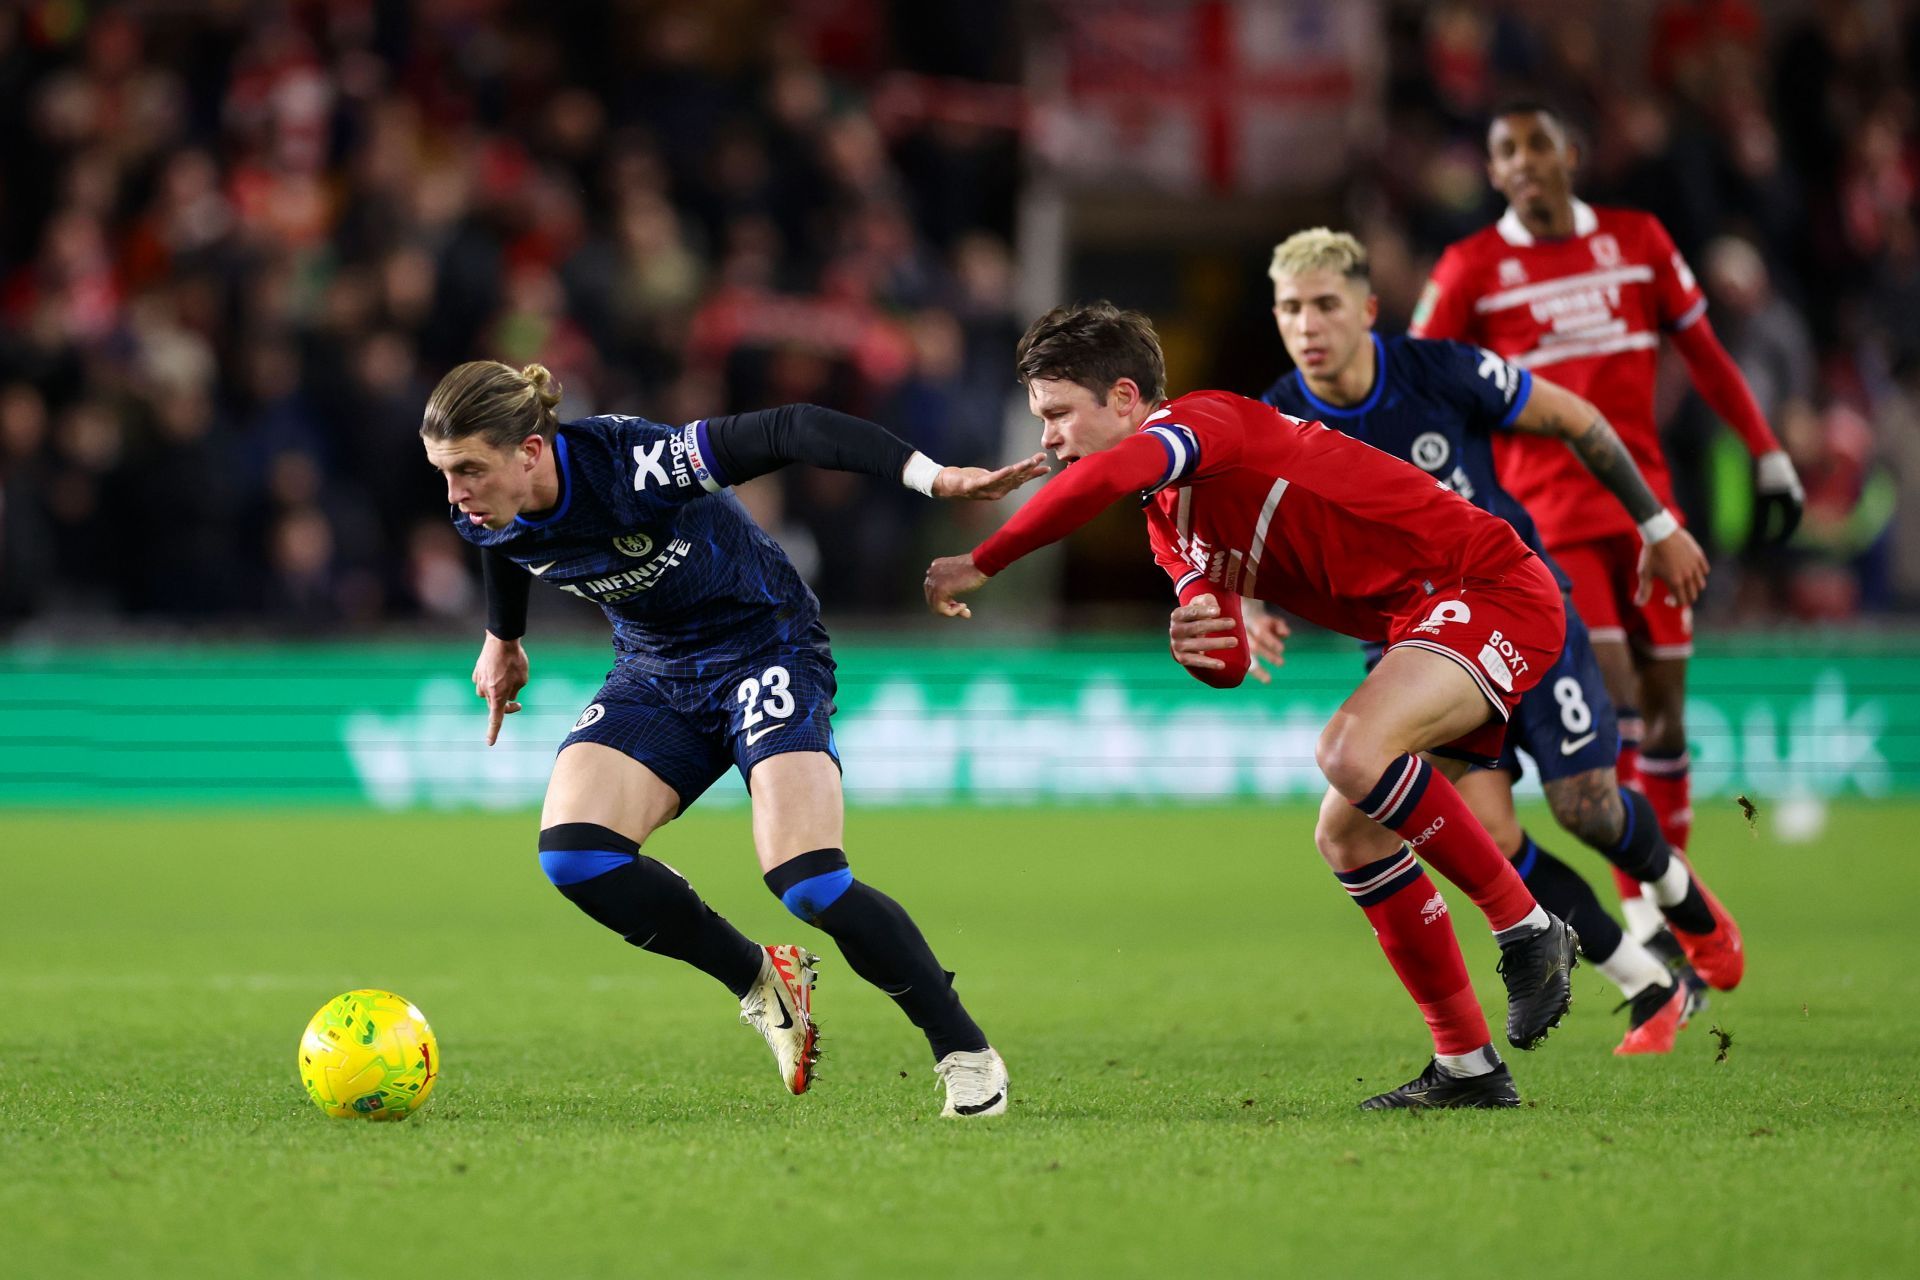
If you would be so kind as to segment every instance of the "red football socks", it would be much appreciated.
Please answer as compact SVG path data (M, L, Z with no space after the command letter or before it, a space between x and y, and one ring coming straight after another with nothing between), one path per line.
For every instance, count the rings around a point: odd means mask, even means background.
M1490 1043L1490 1032L1469 979L1444 899L1411 853L1402 848L1389 857L1364 867L1335 874L1366 915L1387 958L1429 1025L1437 1055L1466 1055Z
M1690 836L1693 819L1690 792L1690 753L1683 752L1676 757L1664 757L1642 754L1639 761L1641 788L1657 814L1663 835L1674 850L1684 853Z
M1538 905L1509 861L1504 857L1453 785L1417 756L1402 755L1389 766L1372 792L1355 806L1369 817L1403 836L1415 853L1473 898L1496 933L1519 924Z

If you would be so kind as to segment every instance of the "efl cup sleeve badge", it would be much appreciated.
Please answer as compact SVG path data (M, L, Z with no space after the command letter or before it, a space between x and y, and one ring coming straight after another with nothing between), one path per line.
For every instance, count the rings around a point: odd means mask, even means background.
M572 727L573 731L578 731L586 728L594 724L604 716L605 709L603 704L596 702L588 706L581 714Z
M623 555L634 558L644 557L650 553L654 545L653 540L644 532L633 532L614 537L612 541L614 548Z

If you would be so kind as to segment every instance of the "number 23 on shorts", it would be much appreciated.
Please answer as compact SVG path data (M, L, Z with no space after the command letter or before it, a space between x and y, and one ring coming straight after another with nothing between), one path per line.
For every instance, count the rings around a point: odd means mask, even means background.
M787 667L775 665L767 668L757 677L749 677L738 685L735 699L742 707L739 728L748 746L783 726L797 707L791 693L791 678Z

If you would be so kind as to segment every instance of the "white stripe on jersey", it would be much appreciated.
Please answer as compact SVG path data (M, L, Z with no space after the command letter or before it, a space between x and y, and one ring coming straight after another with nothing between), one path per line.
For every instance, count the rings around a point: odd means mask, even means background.
M1671 330L1676 332L1686 329L1696 322L1705 314L1709 301L1703 296L1691 307L1669 326Z
M1242 552L1235 550L1229 552L1223 580L1223 585L1229 590L1238 592L1240 588L1239 582L1244 559Z
M1615 284L1650 282L1653 278L1652 268L1644 265L1629 265L1542 281L1489 294L1476 300L1475 309L1478 314L1504 310L1541 299Z
M1600 338L1554 344L1510 357L1510 363L1522 368L1531 369L1568 360L1632 350L1652 349L1658 346L1659 335L1649 332L1616 334Z
M1240 593L1244 595L1252 595L1255 589L1259 564L1273 516L1289 483L1284 477L1276 480L1265 500L1253 532Z

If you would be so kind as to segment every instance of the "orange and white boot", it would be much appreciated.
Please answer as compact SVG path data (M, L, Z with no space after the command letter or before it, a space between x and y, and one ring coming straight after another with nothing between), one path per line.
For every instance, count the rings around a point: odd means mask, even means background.
M817 1031L811 1012L811 990L816 978L818 956L797 945L767 945L760 974L741 1002L740 1021L760 1032L774 1054L784 1087L792 1094L803 1094L811 1084L819 1054Z

